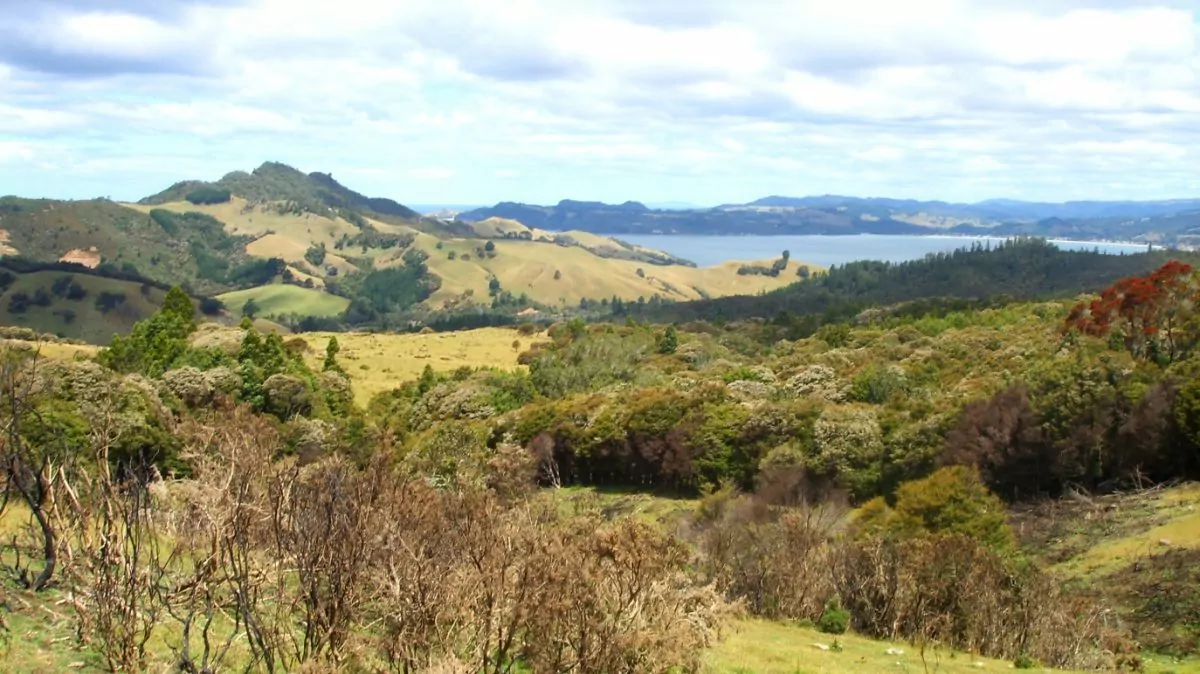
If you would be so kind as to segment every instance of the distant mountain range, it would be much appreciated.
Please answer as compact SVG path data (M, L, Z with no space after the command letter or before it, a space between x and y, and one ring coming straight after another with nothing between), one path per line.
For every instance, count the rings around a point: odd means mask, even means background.
M1001 236L1035 236L1089 240L1118 240L1177 245L1200 244L1200 199L1153 201L1086 201L1048 203L993 199L972 204L826 195L806 197L770 196L744 204L726 204L712 208L653 209L633 200L618 204L565 200L551 207L508 202L456 214L459 221L472 222L497 217L519 221L527 226L550 230L571 229L611 235L632 234L753 235L951 234Z

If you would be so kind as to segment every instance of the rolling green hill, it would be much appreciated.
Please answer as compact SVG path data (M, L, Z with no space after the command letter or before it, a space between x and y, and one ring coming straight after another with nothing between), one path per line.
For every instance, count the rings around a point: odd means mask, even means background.
M273 284L224 294L217 297L232 311L239 313L248 301L253 300L258 307L257 315L267 316L293 314L303 316L326 317L336 316L345 311L349 304L348 299L332 295L323 291L284 284Z
M135 323L148 317L161 306L166 291L155 286L79 273L67 273L56 271L39 271L25 274L0 273L11 275L11 283L0 296L0 324L31 328L38 332L100 344L107 343L113 335L129 333Z

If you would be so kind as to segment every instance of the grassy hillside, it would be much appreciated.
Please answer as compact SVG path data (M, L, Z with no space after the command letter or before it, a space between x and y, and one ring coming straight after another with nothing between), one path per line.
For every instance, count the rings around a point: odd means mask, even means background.
M737 275L738 262L700 269L678 264L654 264L648 261L668 258L661 252L638 248L628 249L608 238L582 232L551 233L532 230L539 238L562 237L567 244L508 238L492 240L495 257L477 254L489 241L475 238L438 237L407 226L369 218L367 222L383 235L414 238L413 247L430 255L426 265L443 283L426 304L436 308L459 299L468 291L476 301L488 302L489 282L494 277L513 295L525 294L536 303L554 306L575 306L584 298L597 300L614 296L631 301L656 294L668 299L682 301L738 294L754 294L794 283L801 262L795 260L777 277ZM338 241L360 234L360 228L344 218L309 213L282 213L270 204L253 204L241 197L232 197L228 203L195 205L183 200L156 205L132 204L128 206L148 212L154 207L179 212L201 212L222 221L228 234L254 237L246 251L259 258L276 257L284 259L298 276L314 278L314 285L323 285L329 280L328 267L337 268L339 278L362 268L347 258L369 259L375 269L401 265L405 248L397 246L391 248L350 246L338 250ZM482 238L531 231L517 223L474 223ZM327 253L320 269L306 261L305 254L314 245L325 245ZM617 258L642 256L644 261Z
M821 633L815 629L759 620L739 620L732 625L722 643L713 649L706 659L710 674L839 674L855 672L877 672L966 674L970 672L1012 670L1012 663L944 649L927 649L923 658L919 648L907 643L886 643L849 634L835 636ZM1029 671L1039 672L1060 671L1038 667Z
M53 334L97 344L107 343L113 335L129 333L135 323L148 317L158 309L166 293L161 289L136 283L82 274L46 271L16 275L15 281L0 297L0 325L26 327L39 332ZM56 285L67 288L74 284L86 295L76 299L54 293ZM40 295L49 302L43 306L36 303L35 298ZM29 303L13 299L20 295L30 298Z
M301 354L308 365L317 370L321 368L329 338L336 337L340 348L338 359L350 379L357 403L364 405L375 395L395 388L400 384L418 379L427 364L437 373L448 373L463 367L475 368L490 367L510 370L525 369L516 362L520 352L547 340L544 334L525 336L510 328L481 328L481 329L442 333L337 333L319 332L303 333L291 338L304 342ZM244 333L238 328L214 324L201 325L191 339L192 346L235 349Z
M252 298L258 306L258 315L267 316L290 314L323 317L335 316L343 312L349 304L349 300L322 291L286 284L273 284L224 294L217 297L233 312L240 314L242 307Z
M0 200L0 239L6 240L7 252L41 262L57 261L68 255L90 266L104 264L120 269L132 270L153 280L170 284L187 284L200 293L228 289L222 281L205 272L200 263L201 254L227 266L245 261L244 242L214 235L211 221L183 220L164 224L149 216L149 208L141 211L106 200L72 201L32 200L6 197Z
M124 204L130 208L148 213L155 208L161 208L175 212L200 212L211 216L224 223L227 232L234 235L243 235L257 238L273 233L304 243L305 249L309 243L324 243L331 248L342 235L352 236L360 230L339 216L330 217L312 212L290 213L281 213L269 204L253 204L243 197L232 197L228 202L216 204L205 204L197 205L183 200L151 205L145 204Z
M1165 652L1158 659L1168 664L1171 653L1194 652L1200 632L1200 533L1200 484L1194 483L1099 496L1077 495L1065 499L1018 508L1011 519L1023 545L1061 579L1090 589L1116 607L1141 644ZM1176 671L1200 671L1200 662L1192 662L1193 668Z
M680 265L655 265L644 262L600 257L584 248L536 241L512 240L494 240L495 257L480 257L477 250L483 243L473 239L452 239L441 241L422 235L415 244L429 254L428 267L443 280L442 287L429 300L434 303L444 303L468 291L476 298L486 298L492 277L500 280L500 288L516 295L524 293L537 302L553 306L575 306L584 298L597 300L616 296L626 300L647 299L656 294L666 299L681 301L724 296L735 293L751 295L785 286L798 280L796 271L802 263L794 260L776 277L736 274L741 263L728 263L713 267L699 268Z

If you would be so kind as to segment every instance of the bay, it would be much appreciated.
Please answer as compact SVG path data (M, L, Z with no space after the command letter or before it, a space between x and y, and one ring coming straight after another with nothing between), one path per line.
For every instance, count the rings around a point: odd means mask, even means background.
M793 236L704 236L682 235L619 235L615 237L628 243L661 250L705 267L735 260L744 261L776 259L783 250L788 250L793 260L826 267L862 260L874 260L896 262L919 259L930 253L951 251L970 247L977 243L994 247L1006 239L997 237L874 235L865 234L841 236L815 235ZM1146 252L1146 244L1081 241L1051 240L1055 245L1068 250L1098 250L1103 253L1122 254Z

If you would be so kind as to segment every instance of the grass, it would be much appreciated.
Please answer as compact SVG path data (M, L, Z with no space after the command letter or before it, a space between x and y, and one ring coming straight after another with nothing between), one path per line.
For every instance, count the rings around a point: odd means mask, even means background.
M722 642L712 649L706 659L706 673L711 674L844 674L866 672L965 674L969 672L1012 671L1013 663L944 649L926 650L924 663L918 647L905 643L888 643L850 634L828 635L807 627L753 619L734 621ZM1151 674L1200 674L1200 661L1181 661L1163 656L1149 655L1145 660L1144 672ZM831 646L836 638L843 651L824 650L816 645ZM1067 671L1035 667L1034 672ZM901 650L903 654L887 655L889 649Z
M17 281L0 297L0 324L30 328L41 333L54 334L98 344L107 344L114 334L129 334L135 323L148 317L156 311L165 297L164 291L148 286L144 295L141 284L81 274L46 271L18 275ZM88 296L78 301L54 297L51 305L44 307L32 305L23 313L9 312L9 300L15 293L23 292L32 297L39 288L49 293L55 280L68 275L88 291ZM126 299L122 304L104 314L96 308L95 300L103 292L122 294ZM74 313L74 318L67 321L67 310Z
M259 306L259 314L266 316L289 314L323 317L334 316L343 313L349 304L349 300L315 289L310 289L288 284L275 284L236 291L217 296L231 311L240 313L242 306L252 298Z
M353 236L359 231L354 225L340 218L333 220L313 213L295 214L281 214L259 206L249 207L245 199L236 196L229 202L211 205L197 205L184 201L155 205L127 204L122 205L147 213L157 207L176 212L200 212L211 216L225 224L227 233L237 235L263 236L272 231L284 238L301 243L304 250L312 243L324 242L330 250L341 235Z
M1175 548L1200 549L1200 484L1188 484L1171 488L1092 498L1069 499L1045 504L1018 513L1012 521L1026 548L1033 550L1057 574L1066 578L1084 580L1095 579L1127 567L1141 559Z
M824 634L810 628L760 620L736 621L730 628L724 640L708 654L706 663L709 674L837 674L853 672L938 672L944 674L964 674L968 672L1010 670L1012 663L947 650L926 651L924 664L919 649L904 643L891 644L850 634L838 635ZM840 653L831 649L835 639L842 648ZM901 650L903 654L887 655L889 649ZM1055 671L1043 669L1031 671ZM819 646L830 647L827 651Z
M684 522L686 518L694 512L699 502L697 499L680 497L670 494L650 494L627 488L568 487L542 492L546 497L554 499L560 510L567 514L598 513L606 519L615 519L631 517L646 523L671 529Z
M464 366L518 369L517 355L534 341L545 340L544 335L526 338L510 328L485 328L475 330L427 334L319 333L305 333L298 336L310 344L304 357L310 366L320 369L329 337L336 337L340 345L339 361L350 377L357 403L364 405L376 394L393 389L401 383L417 379L427 364L438 372L445 372ZM520 350L512 347L514 339L521 342Z

